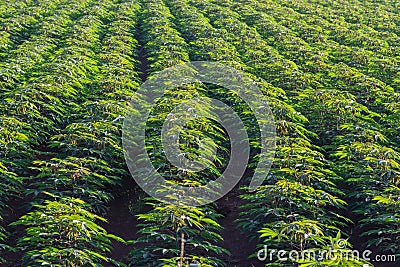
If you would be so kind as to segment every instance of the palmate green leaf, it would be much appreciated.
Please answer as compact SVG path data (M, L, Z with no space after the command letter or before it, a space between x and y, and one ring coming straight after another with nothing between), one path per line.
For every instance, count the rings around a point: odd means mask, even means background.
M378 202L376 203L387 204L388 204L392 202L390 199L390 198L385 197L381 196L377 196L372 199ZM400 205L400 202L399 203Z
M109 262L109 259L103 253L111 251L111 239L124 242L123 239L107 233L103 228L97 225L97 221L107 221L104 219L86 210L87 204L81 200L70 198L63 198L58 201L45 201L44 205L35 205L36 210L25 215L18 221L11 225L23 225L27 227L27 237L19 239L17 247L27 253L23 260L29 264L42 264L45 262L55 266L72 265L84 266L86 263L94 266L102 266L102 262Z
M217 227L221 227L218 223L213 220L209 218L201 218L201 221L209 225L211 225Z
M64 196L78 196L91 203L95 208L104 209L104 201L110 200L110 193L103 189L110 185L116 185L120 180L119 176L115 176L115 172L106 161L94 158L85 158L69 157L65 159L54 159L46 161L36 161L35 164L39 167L32 167L32 169L40 171L35 182L36 188L30 193L49 191L55 195Z
M213 244L216 239L221 239L221 236L213 232L221 228L213 218L212 210L208 217L203 209L194 207L176 206L168 204L164 204L153 201L149 203L153 208L150 212L143 214L139 214L138 217L145 222L141 224L139 232L143 235L136 240L140 243L155 243L158 245L152 250L155 252L162 252L157 259L160 261L174 262L173 258L166 259L166 252L170 257L179 255L180 249L180 235L183 231L187 240L185 243L186 250L201 253L201 251L213 251L218 254L226 253L227 251ZM131 264L137 264L149 261L146 255L151 256L146 253L142 255L144 249L136 249L131 252ZM210 259L211 262L219 262L215 259ZM155 254L150 257L154 258Z
M260 237L274 238L278 236L279 234L279 233L273 230L268 228L265 228L257 232L261 233Z
M106 238L107 237L114 240L119 242L122 243L126 243L126 241L122 238L112 234L107 234Z

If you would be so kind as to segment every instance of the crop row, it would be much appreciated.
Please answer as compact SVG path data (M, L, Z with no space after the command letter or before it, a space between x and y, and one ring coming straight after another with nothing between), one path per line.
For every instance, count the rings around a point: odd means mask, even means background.
M93 213L104 212L105 203L111 198L111 193L105 190L111 185L119 184L127 173L125 169L120 138L122 119L129 97L137 86L138 77L134 67L135 40L133 36L136 21L137 3L106 1L73 2L64 7L48 21L55 21L55 25L44 23L42 30L49 35L34 36L29 39L36 40L32 47L50 46L34 53L39 60L35 60L34 66L20 65L24 75L13 77L14 84L10 84L3 101L17 106L22 99L27 106L14 115L13 119L20 117L25 123L13 130L23 129L26 136L13 134L21 139L9 143L14 144L26 140L30 142L19 174L22 176L26 194L32 199L32 210L12 225L22 225L26 230L26 235L19 239L16 249L24 253L23 261L24 265L35 266L50 264L54 266L72 266L100 265L110 261L117 263L106 255L111 249L111 239L122 240L106 232L98 223L105 220ZM17 48L29 54L19 53L10 59L10 67L24 63L24 58L30 59L30 51L22 48L31 42L27 41ZM19 159L8 154L7 158L17 164ZM17 147L16 152L22 151Z
M184 266L184 264L197 262L203 266L224 266L224 254L230 253L225 249L221 248L218 243L222 238L219 233L221 226L217 223L220 216L211 204L204 207L195 207L177 206L160 202L150 197L147 201L150 211L138 215L142 222L140 225L139 236L135 243L137 247L130 252L130 265L135 266ZM140 37L149 64L148 73L150 77L159 71L169 67L189 61L188 46L171 21L172 15L162 1L150 0L143 0L142 4L143 12L139 15L142 22ZM169 120L167 115L176 106L195 97L204 95L204 88L198 84L187 84L166 91L162 101L157 102L154 108L155 112L152 116L152 122L146 126L151 130L146 138L148 140L147 148L151 161L158 172L167 177L170 183L188 186L198 186L206 181L204 177L216 177L219 172L218 167L214 163L207 172L199 173L181 170L170 164L161 153L161 126L157 123ZM217 142L222 133L206 119L189 123L185 131L181 133L182 141L182 147L189 157L195 155L194 143L198 140L204 139L207 135L197 130L208 126L207 134ZM174 197L171 192L171 200Z

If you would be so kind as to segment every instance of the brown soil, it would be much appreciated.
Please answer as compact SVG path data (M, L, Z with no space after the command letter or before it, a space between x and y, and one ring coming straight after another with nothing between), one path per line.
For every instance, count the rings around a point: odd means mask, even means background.
M139 230L137 226L138 222L135 216L130 212L129 207L129 201L130 200L123 196L118 198L111 202L109 208L109 212L106 217L108 224L104 226L108 233L113 234L124 239L125 241L134 240L137 238L137 231ZM134 245L127 245L117 241L113 241L113 251L109 256L113 259L122 262L127 263L127 257L132 249L133 249ZM113 264L108 266L114 266Z
M256 247L259 241L250 239L247 234L243 233L235 221L240 217L240 212L239 207L246 202L240 199L238 189L235 189L225 197L221 199L217 202L219 212L225 216L219 223L224 227L221 234L224 239L225 240L219 244L228 250L233 254L227 258L224 259L228 267L253 267L264 266L261 262L254 258L250 259L247 257L257 251Z
M28 212L28 205L25 203L29 203L30 201L27 197L24 199L15 197L11 199L8 203L8 207L3 211L3 218L2 227L4 227L8 234L8 237L5 243L9 246L15 248L18 238L24 235L25 231L24 227L20 226L10 226L9 224L17 221L20 217ZM0 267L12 267L21 266L21 260L23 256L23 253L19 251L12 251L8 250L3 251L1 255L6 261L6 263L0 265Z

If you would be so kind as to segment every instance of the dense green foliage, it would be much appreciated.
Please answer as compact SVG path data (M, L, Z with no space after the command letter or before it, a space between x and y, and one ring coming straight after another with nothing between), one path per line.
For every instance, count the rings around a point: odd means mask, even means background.
M111 251L111 239L122 240L113 235L108 234L103 228L97 225L95 221L105 221L104 219L85 210L88 208L82 200L69 198L64 198L59 201L46 201L44 206L40 205L35 206L37 210L21 217L21 219L13 225L23 225L27 227L27 236L19 240L18 245L24 249L26 253L23 259L26 265L32 266L103 266L101 262L107 262L114 261L101 254Z
M203 118L190 121L180 135L180 148L191 158L195 158L199 140L210 138L219 147L210 167L201 172L185 171L170 164L162 151L161 126L175 106L199 96L218 99L229 105L240 116L249 134L251 149L244 185L240 189L241 208L236 223L239 229L259 243L249 257L256 257L257 251L266 245L271 249L294 251L337 249L337 253L345 253L353 248L374 250L374 254L395 254L400 261L400 5L396 1L296 0L51 0L0 0L0 262L8 266L185 266L193 261L205 266L232 266L226 259L232 254L224 247L222 216L216 203L200 207L175 206L140 196L128 200L143 210L132 209L139 222L136 240L124 240L107 232L104 227L111 200L128 188L121 188L131 177L125 164L121 138L123 121L131 98L142 82L166 68L189 61L218 61L243 71L260 86L274 115L276 127L276 153L271 169L262 186L251 194L246 185L258 162L260 143L258 124L249 108L235 93L215 85L195 83L171 89L156 104L148 124L146 146L153 165L170 183L193 187L201 186L220 175L229 161L230 144L225 132L217 122ZM356 259L311 258L305 261L275 261L258 264L270 266L369 266L375 264ZM115 242L134 247L123 259L110 257ZM24 207L19 219L13 219L10 210ZM349 240L337 247L342 238Z

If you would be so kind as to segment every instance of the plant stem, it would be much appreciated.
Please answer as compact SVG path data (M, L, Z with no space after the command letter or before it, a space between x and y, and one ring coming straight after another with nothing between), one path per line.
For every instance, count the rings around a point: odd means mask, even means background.
M181 236L181 245L180 260L180 267L183 267L184 250L185 244L184 239L185 237L184 232L182 229Z

